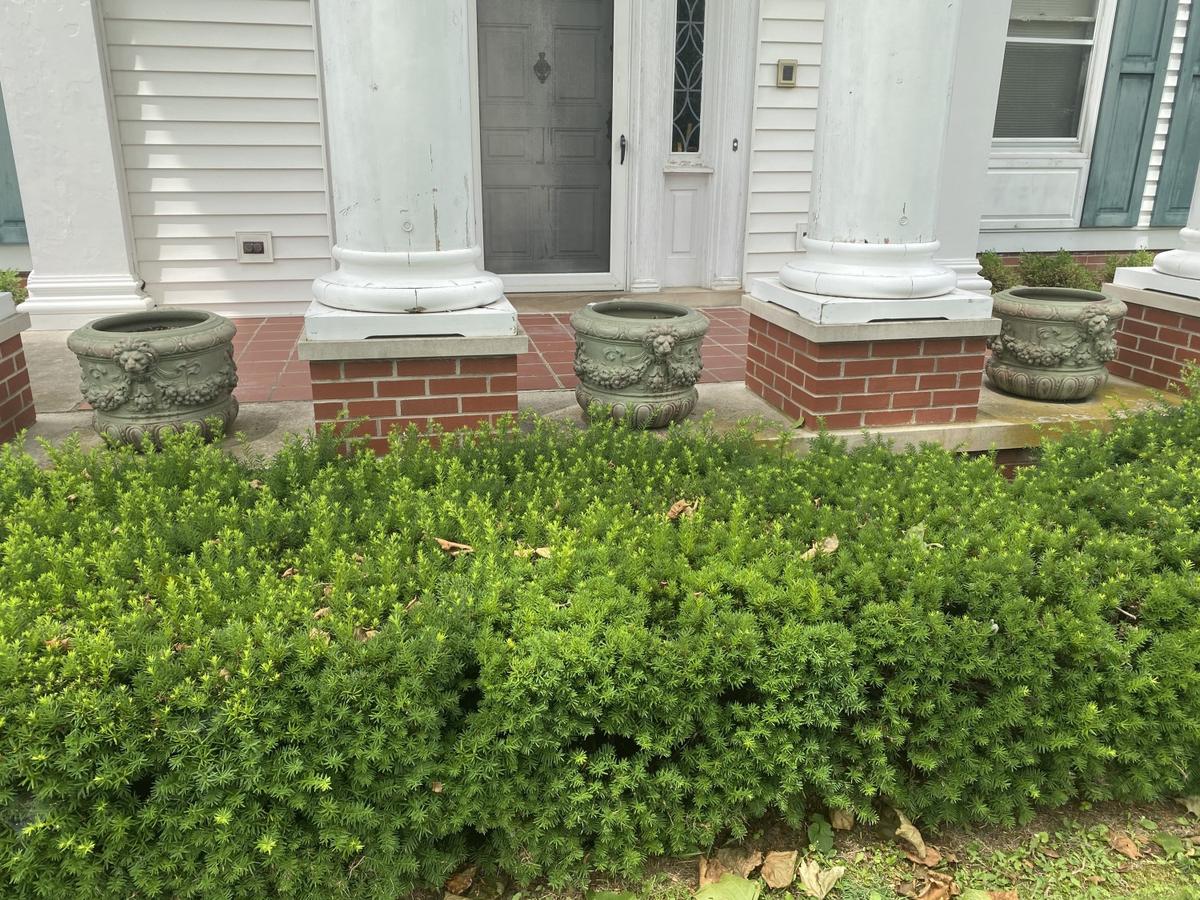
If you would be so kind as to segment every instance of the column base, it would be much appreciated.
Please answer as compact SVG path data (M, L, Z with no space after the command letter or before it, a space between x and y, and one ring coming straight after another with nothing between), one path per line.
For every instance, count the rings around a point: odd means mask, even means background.
M375 453L385 453L391 431L415 425L418 429L451 431L489 424L517 411L517 357L528 349L528 338L520 329L511 306L505 300L500 310L477 309L448 314L378 314L331 311L315 303L306 319L306 329L298 348L300 358L309 361L316 425L339 424L346 439L363 438ZM341 313L344 336L337 339L337 317L330 313ZM485 329L489 323L498 329L490 334ZM406 328L411 336L398 336Z
M20 431L33 425L37 418L20 333L30 327L29 316L23 312L14 312L6 293L0 301L0 443L12 440Z
M1113 284L1118 287L1138 289L1176 295L1200 300L1200 274L1196 277L1183 277L1166 273L1152 267L1125 267L1116 269ZM1184 251L1167 251L1174 253L1181 253Z
M939 259L937 262L954 272L957 278L957 286L959 290L991 296L993 284L981 276L981 265L976 257L961 259Z
M457 311L431 312L366 312L334 308L317 301L311 303L305 315L305 331L307 339L315 341L340 341L384 338L439 337L475 337L513 335L520 333L516 310L508 300L503 297L490 305Z
M1119 285L1108 285L1104 291L1125 303L1128 309L1116 335L1118 350L1116 359L1107 365L1113 375L1161 390L1181 383L1182 370L1190 363L1200 365L1200 300Z
M999 332L1000 323L995 318L840 324L817 324L778 306L747 295L742 305L750 314L746 386L773 407L810 428L844 429L972 422L976 418L983 375L987 338Z
M837 325L920 320L985 320L991 318L992 303L991 296L955 289L939 296L916 298L853 298L809 293L790 289L777 278L761 278L752 283L749 294L756 299L788 309L812 323Z
M127 275L113 276L40 276L35 269L28 278L29 297L22 305L22 311L28 314L34 330L74 329L98 318L115 314L144 311L155 307L155 301L142 292L143 283Z

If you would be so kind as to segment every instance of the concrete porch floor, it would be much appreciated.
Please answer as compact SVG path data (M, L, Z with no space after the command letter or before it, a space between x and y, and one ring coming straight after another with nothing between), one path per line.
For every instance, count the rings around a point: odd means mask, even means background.
M1113 416L1158 402L1156 391L1114 377L1093 399L1079 403L1059 404L1024 400L983 388L977 422L971 424L906 426L860 431L834 432L854 446L877 434L899 447L930 442L969 452L1028 448L1072 428L1107 428ZM240 375L238 434L224 443L235 452L269 454L278 449L289 435L309 431L314 425L306 365L295 357L299 319L240 320L236 349ZM754 420L765 441L788 431L792 445L800 451L814 439L814 432L797 426L747 390L741 377L745 362L745 313L737 308L706 309L714 324L703 352L707 369L694 418L710 414L715 428L726 431L747 420ZM101 443L79 392L79 365L66 345L67 331L29 331L22 336L39 420L27 436L26 448L42 458L38 437L57 442L77 432L85 448ZM522 321L531 337L531 351L519 361L519 408L550 418L582 424L583 419L574 397L571 363L573 338L565 313L522 313Z

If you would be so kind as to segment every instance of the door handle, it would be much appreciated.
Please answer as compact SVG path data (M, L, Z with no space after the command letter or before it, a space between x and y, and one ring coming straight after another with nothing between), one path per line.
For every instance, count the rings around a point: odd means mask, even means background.
M622 134L619 141L620 155L620 164L624 165L626 156L627 146L627 141L626 136Z

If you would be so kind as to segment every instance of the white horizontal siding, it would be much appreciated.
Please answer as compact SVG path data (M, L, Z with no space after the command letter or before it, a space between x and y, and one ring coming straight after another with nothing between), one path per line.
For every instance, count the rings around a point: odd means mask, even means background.
M1138 227L1150 227L1163 165L1166 144L1177 90L1190 17L1192 13L1192 0L1180 0L1161 101L1157 116L1147 177L1139 215Z
M824 6L823 0L762 0L758 44L745 269L745 279L774 274L796 253L797 234L807 217L811 179ZM799 63L797 88L776 88L776 68L778 59L795 59Z
M311 297L311 279L330 269L330 230L311 0L102 0L111 85L115 100L139 271L153 297L163 304L201 305L233 315L253 305L256 314L268 306L282 312L300 312ZM269 231L273 234L274 264L242 264L236 261L235 231Z

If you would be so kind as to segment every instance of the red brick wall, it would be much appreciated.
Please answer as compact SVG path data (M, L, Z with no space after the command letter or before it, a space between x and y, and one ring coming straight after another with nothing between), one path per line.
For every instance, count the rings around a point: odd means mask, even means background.
M340 416L365 420L347 431L348 436L365 437L376 453L387 450L386 436L394 429L406 429L411 423L424 430L435 424L448 431L494 423L503 415L517 411L517 356L384 360L310 361L316 426L337 421Z
M976 419L985 358L985 338L914 339L850 343L815 343L751 314L746 379L747 388L792 419L803 419L808 427L817 427L819 416L830 429L969 422Z
M1184 365L1189 362L1200 363L1200 315L1190 316L1149 307L1127 301L1128 312L1117 333L1118 352L1115 360L1108 365L1109 371L1114 375L1162 390L1173 382L1178 383Z
M20 334L0 343L0 442L9 441L21 430L34 424L36 417L33 399Z

